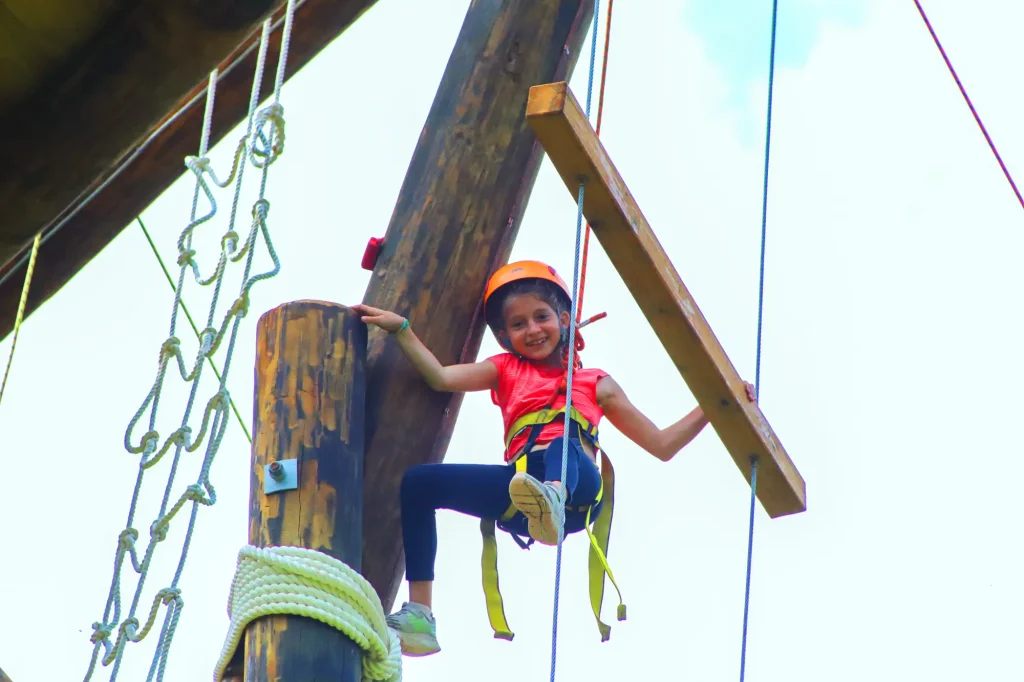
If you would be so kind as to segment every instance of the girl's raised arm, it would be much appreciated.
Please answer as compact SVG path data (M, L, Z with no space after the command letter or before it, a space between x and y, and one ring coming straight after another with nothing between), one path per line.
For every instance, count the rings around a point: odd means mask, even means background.
M669 461L685 446L694 439L709 422L699 405L680 420L665 429L660 429L631 403L620 386L608 375L598 381L597 390L598 402L609 421L624 435L645 450L662 461ZM756 401L755 386L745 381L746 396L752 402Z
M388 332L393 333L401 349L429 386L436 391L447 392L464 392L496 389L498 377L497 367L490 361L443 366L436 357L418 338L409 326L407 320L395 313L360 304L351 306L352 310L360 314L364 323L373 324Z

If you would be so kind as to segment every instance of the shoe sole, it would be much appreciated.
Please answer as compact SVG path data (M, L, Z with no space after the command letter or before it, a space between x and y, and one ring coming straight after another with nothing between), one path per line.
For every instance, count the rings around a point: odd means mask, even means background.
M516 474L510 483L509 492L513 505L528 518L528 529L530 534L536 541L549 546L558 545L558 527L549 501L542 490L531 480L522 474Z
M431 655L439 652L440 648L435 638L429 634L417 633L406 633L395 631L400 641L402 653L407 656L416 657L421 657Z

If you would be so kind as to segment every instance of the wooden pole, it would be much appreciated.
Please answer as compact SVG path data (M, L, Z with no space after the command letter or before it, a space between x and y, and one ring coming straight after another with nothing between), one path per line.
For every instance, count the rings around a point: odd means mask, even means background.
M0 671L0 682L12 682L12 681L8 675L7 676L1 668Z
M569 79L593 16L594 0L491 0L471 3L412 158L363 302L406 315L417 334L443 364L474 361L485 329L480 308L486 281L492 272L507 261L544 153L524 118L528 94L532 84ZM374 586L386 611L393 605L404 571L399 496L402 475L411 465L442 461L462 402L462 394L433 393L386 334L375 330L369 336L364 535L363 576ZM494 461L500 462L501 438L494 442Z
M263 315L258 323L250 507L249 543L258 546L295 546L320 550L360 571L362 548L362 495L364 446L366 326L347 307L320 301L297 301L281 305ZM313 619L287 615L263 617L250 623L245 632L244 682L303 682L322 679L337 682L360 682L362 650L343 633ZM281 465L285 478L279 483L266 470L276 462ZM267 493L267 486L287 486L294 480L298 487Z

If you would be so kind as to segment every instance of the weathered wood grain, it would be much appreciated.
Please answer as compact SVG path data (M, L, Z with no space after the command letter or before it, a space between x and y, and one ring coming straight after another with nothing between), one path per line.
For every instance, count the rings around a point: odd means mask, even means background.
M543 155L524 117L530 85L570 77L593 14L593 0L480 0L471 4L415 150L363 302L406 315L419 336L444 364L475 360L484 328L480 305L487 277L507 261ZM369 345L363 575L373 584L387 610L394 602L404 571L399 496L401 478L410 465L443 460L463 395L432 392L385 333L372 331ZM493 442L495 461L500 462L501 442Z
M366 326L347 307L319 301L296 301L279 306L263 315L258 323L250 506L249 543L258 546L296 546L320 550L360 570L362 551L363 468L366 374ZM303 682L310 680L360 682L362 651L341 632L311 618L281 615L259 618L245 629L244 682ZM299 489L267 494L263 492L264 465L277 460L297 459Z
M758 405L747 400L742 380L668 257L565 81L532 87L526 116L575 203L581 179L586 179L583 212L597 238L742 473L750 483L752 470L751 455L758 456L757 497L771 518L806 511L806 484Z
M126 89L121 95L130 110L140 106L152 112L143 124L138 116L123 120L109 109L79 117L76 112L89 106L88 102L64 101L65 105L19 131L19 138L31 131L31 140L23 140L11 154L61 154L60 163L91 164L91 171L73 175L60 164L39 168L21 178L9 164L0 173L0 197L26 183L49 187L53 196L43 202L34 200L32 213L23 203L31 196L17 196L4 206L4 220L0 222L0 340L8 335L13 327L31 241L39 230L44 230L44 242L38 258L26 310L26 318L70 280L184 172L183 157L197 152L205 104L205 80L217 57L162 104L151 100L149 89L130 88L131 76L116 69L107 78L126 78ZM296 11L285 77L290 78L366 11L377 0L306 0ZM223 53L231 54L221 61L211 139L213 145L245 118L256 60L259 26L247 38L239 32ZM271 40L262 87L263 96L271 92L280 46L280 25ZM213 25L222 26L226 15L216 15L214 7L252 9L254 0L216 4L203 16ZM52 140L68 133L68 127L79 137L101 137L90 142L76 139L66 150L52 144ZM87 143L93 153L107 160L100 164L75 158ZM82 74L66 76L71 80L88 75L91 62L81 65ZM282 2L275 0L275 20L283 14ZM124 160L130 161L115 175L118 165ZM163 79L155 63L156 80ZM189 0L198 8L205 3Z

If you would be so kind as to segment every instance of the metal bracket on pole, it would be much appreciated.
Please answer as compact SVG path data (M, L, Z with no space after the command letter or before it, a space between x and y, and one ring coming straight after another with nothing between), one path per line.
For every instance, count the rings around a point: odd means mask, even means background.
M286 459L288 460L275 461L264 465L263 488L265 495L298 488L297 459Z

